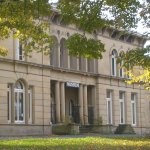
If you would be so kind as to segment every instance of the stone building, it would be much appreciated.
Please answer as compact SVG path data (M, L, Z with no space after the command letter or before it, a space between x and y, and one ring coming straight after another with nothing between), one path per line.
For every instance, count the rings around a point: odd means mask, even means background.
M131 124L137 134L142 134L150 132L150 93L137 85L129 85L124 82L124 79L128 77L124 74L124 70L120 68L116 61L117 56L133 48L142 47L146 40L140 35L132 33L124 34L120 31L112 28L103 28L96 33L98 38L105 44L106 51L103 55L103 59L100 60L80 58L73 57L68 55L68 51L65 46L65 40L74 33L80 33L81 31L70 25L68 26L63 25L57 14L54 13L51 22L51 33L54 37L56 42L53 46L50 56L46 56L41 53L33 53L31 58L24 56L21 48L17 39L10 38L4 41L0 41L0 44L8 48L9 52L6 57L0 57L0 135L30 135L51 134L51 129L53 124L57 124L64 123L66 118L68 117L72 118L73 122L83 125L93 124L102 117L103 125L111 125L115 128L120 124ZM92 35L87 35L88 37L92 37Z

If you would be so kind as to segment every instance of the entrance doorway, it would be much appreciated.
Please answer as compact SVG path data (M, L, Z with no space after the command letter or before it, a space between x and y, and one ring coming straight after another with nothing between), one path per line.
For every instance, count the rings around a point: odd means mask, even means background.
M67 87L65 88L66 104L66 116L70 116L69 117L72 121L72 122L76 123L80 123L79 116L79 111L78 96L78 88Z

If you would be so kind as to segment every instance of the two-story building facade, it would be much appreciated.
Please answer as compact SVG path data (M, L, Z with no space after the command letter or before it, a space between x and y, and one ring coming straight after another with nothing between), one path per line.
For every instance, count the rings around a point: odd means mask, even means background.
M30 135L51 134L51 129L53 124L65 123L66 118L71 118L76 123L83 125L93 124L100 118L102 118L103 125L111 125L115 128L120 124L131 124L137 134L144 134L150 132L150 93L137 85L129 85L123 81L127 78L124 71L117 63L116 59L121 53L137 47L142 47L145 41L145 39L138 35L132 33L124 34L120 31L110 28L103 28L97 32L97 38L101 40L105 45L106 51L103 55L103 59L99 60L73 57L68 55L68 51L65 45L65 40L74 33L81 32L72 26L64 26L57 18L57 13L53 18L50 24L51 28L50 34L54 36L55 42L51 51L50 55L45 55L33 52L31 58L23 55L23 52L19 45L18 39L10 38L4 41L0 41L0 45L5 46L9 51L7 57L0 57L0 136L5 135ZM91 35L86 35L90 37Z

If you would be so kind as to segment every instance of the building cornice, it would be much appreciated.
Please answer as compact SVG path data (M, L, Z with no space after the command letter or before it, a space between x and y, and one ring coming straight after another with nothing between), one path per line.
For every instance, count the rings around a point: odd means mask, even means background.
M42 69L50 69L52 71L60 72L71 73L73 74L86 76L96 78L96 79L100 77L103 78L115 80L125 81L125 78L116 77L116 76L105 75L97 73L87 72L75 70L71 70L66 68L55 67L48 65L40 64L29 62L16 60L5 58L0 58L0 62L8 63L12 63L13 65L17 64L15 65L19 64L17 65L24 65L32 67L36 67ZM8 71L10 70L4 69Z

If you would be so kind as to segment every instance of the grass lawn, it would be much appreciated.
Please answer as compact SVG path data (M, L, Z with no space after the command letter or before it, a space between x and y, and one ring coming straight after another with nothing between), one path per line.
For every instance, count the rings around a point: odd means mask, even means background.
M27 139L13 140L0 140L0 150L150 150L150 139L142 138L113 138L93 137L87 137L85 138L45 138L41 139L37 138L31 139L32 138Z

